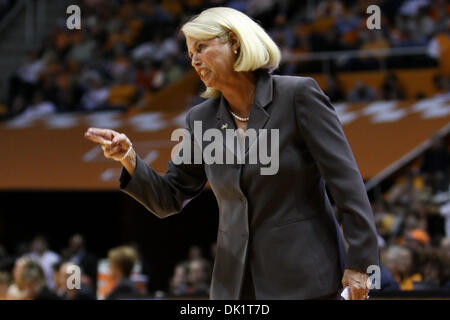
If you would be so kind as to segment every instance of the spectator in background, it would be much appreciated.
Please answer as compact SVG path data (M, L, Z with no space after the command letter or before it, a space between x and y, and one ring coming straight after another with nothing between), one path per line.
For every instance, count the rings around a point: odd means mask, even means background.
M174 62L174 57L172 56L167 56L164 60L162 66L162 70L164 74L164 85L168 85L175 82L181 78L183 76L184 72L180 65Z
M96 257L92 254L88 252L85 246L85 241L84 237L80 234L75 234L69 238L68 248L65 251L64 256L65 260L71 262L80 267L83 273L83 280L86 285L96 288L97 274L97 261Z
M428 54L439 61L439 69L441 74L446 77L450 76L450 18L447 18L445 24L445 28L435 35L431 40L428 45Z
M418 10L416 15L410 18L407 23L407 27L410 31L410 34L414 42L421 46L426 45L427 41L432 34L436 28L436 24L434 21L427 13L428 8L424 7Z
M116 83L111 86L109 90L109 94L107 100L108 105L114 108L119 108L125 110L129 108L136 98L136 89L135 85L130 82L130 76L128 70L124 70L121 74L117 75L118 79Z
M32 260L26 256L22 256L16 260L13 270L13 282L8 288L7 293L8 299L13 300L20 300L24 299L25 295L25 289L24 284L22 280L22 273L23 275L25 265Z
M131 55L134 59L139 61L143 59L148 58L155 62L162 63L165 57L172 55L179 54L179 50L177 41L173 38L169 38L163 39L163 36L161 34L157 34L152 41L141 44L132 50Z
M184 263L180 263L175 266L174 272L169 282L169 288L168 297L180 297L187 296L188 292L188 284L187 282L188 280L189 264L185 262Z
M444 143L443 139L436 136L432 138L433 142L432 146L424 153L423 158L422 164L419 171L423 174L425 179L432 187L433 194L444 191L443 192L447 191L449 186L450 180L449 181L450 171L450 152L448 148Z
M100 109L105 106L105 103L109 95L109 89L104 84L102 77L96 72L88 72L85 76L84 81L87 87L85 92L81 98L81 110L92 111L98 109Z
M46 115L55 113L56 109L55 105L50 101L45 98L42 91L39 90L34 93L33 99L30 105L26 107L25 111L19 116L22 119L32 119L39 118Z
M342 90L340 86L337 78L335 74L331 75L327 73L326 79L325 94L329 97L331 102L340 102L344 100L345 98L345 94Z
M52 267L52 273L53 281L55 286L54 291L59 297L63 297L64 293L63 283L61 283L60 274L60 268L62 264L62 261L57 261L59 262L54 263Z
M24 290L24 300L58 300L60 299L52 290L48 288L46 278L44 271L40 265L35 261L29 261L25 263L22 275L21 276L21 281L23 282Z
M24 62L18 69L14 75L10 78L9 88L8 105L12 105L15 98L20 95L27 98L32 97L38 85L39 78L40 74L44 67L44 63L40 59L37 51L31 51L27 56ZM31 101L26 101L27 104Z
M410 168L405 174L397 179L395 184L389 189L386 195L386 200L390 205L399 206L406 208L410 208L414 200L418 198L421 191L421 187L416 181L417 173Z
M381 98L384 100L397 100L404 99L405 95L401 85L397 77L394 73L389 73L386 77L382 85L381 86Z
M66 300L95 300L95 296L93 288L88 284L82 282L84 281L80 281L80 288L70 288L68 283L72 279L68 279L74 274L73 267L80 267L75 264L71 262L65 262L61 263L59 271L60 295L60 297ZM83 278L83 275L80 276Z
M0 300L7 300L7 291L10 284L10 277L9 273L4 271L0 271Z
M48 288L53 290L56 287L53 281L52 270L53 264L61 260L58 254L52 251L48 247L48 243L46 239L43 235L37 235L33 240L31 244L31 251L28 256L33 260L37 262L42 268L44 272Z
M138 86L139 88L143 90L150 89L153 87L153 82L156 76L157 70L153 67L151 59L143 59L142 61L138 63L138 67L135 76L135 82Z
M395 280L392 274L385 266L381 265L380 266L380 278L381 276L380 290L385 291L396 291L400 290L400 288L398 284Z
M449 94L450 90L450 76L446 77L445 77L440 74L436 74L433 78L433 83L436 90L436 94L434 94L438 96L442 95L446 95Z
M438 249L434 248L426 252L425 253L423 269L423 276L422 289L438 289L442 287L446 284L446 268L450 267L448 264L447 266L443 255Z
M80 32L80 35L76 42L72 44L72 46L67 55L67 59L73 61L77 63L84 63L88 61L94 54L94 52L97 47L97 43L95 38L91 37L83 32Z
M386 59L386 53L383 51L378 51L380 50L389 48L389 43L381 30L369 30L365 28L361 28L359 35L361 44L360 49L361 50L359 55L360 59L359 63L366 69L376 69L379 65L381 60ZM370 52L372 53L363 52L367 50L376 50L376 52Z
M283 39L283 43L286 47L291 48L293 48L296 40L293 28L288 24L287 18L286 16L282 14L278 14L275 18L274 22L274 26L272 30L269 32L270 36L274 39L280 38Z
M376 90L373 88L365 84L361 81L357 81L354 86L348 94L347 100L350 102L369 102L375 100L377 96L376 94Z
M143 255L139 243L135 242L132 242L127 245L135 250L136 254L136 260L135 264L134 273L132 277L133 281L143 296L147 296L150 290L149 286L152 273L152 265L150 261Z
M109 62L108 70L113 80L118 80L123 73L127 71L131 66L131 62L127 50L125 43L117 43L114 48L113 53L114 51L114 57L110 63Z
M193 245L189 247L188 258L189 261L191 261L195 259L199 259L204 257L203 256L202 250L199 246L195 245Z
M406 234L404 240L404 245L417 250L422 250L427 248L430 244L430 237L428 233L424 230L424 228L417 227L406 231Z
M203 258L193 258L189 263L188 280L188 284L187 295L191 297L203 297L208 298L209 296L210 283L211 271L211 267L210 262Z
M391 273L396 281L400 286L401 290L414 290L414 282L418 282L422 281L422 274L413 271L413 255L412 250L408 248L403 246L391 246L386 249L384 256L382 256L383 262Z
M107 300L128 299L137 299L142 297L133 281L131 279L132 272L137 259L137 253L132 247L124 246L113 248L108 252L108 256L111 276L116 285L106 298Z

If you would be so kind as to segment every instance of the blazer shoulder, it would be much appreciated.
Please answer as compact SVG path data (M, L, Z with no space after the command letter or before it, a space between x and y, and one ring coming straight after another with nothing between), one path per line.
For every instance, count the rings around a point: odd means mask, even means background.
M186 121L190 121L201 120L209 118L212 116L215 116L216 110L217 112L216 105L217 105L220 98L209 98L194 106L187 112L186 117Z
M272 75L273 79L275 83L284 86L288 86L292 88L293 89L298 89L308 87L314 87L318 86L316 80L311 77L294 76L280 75Z

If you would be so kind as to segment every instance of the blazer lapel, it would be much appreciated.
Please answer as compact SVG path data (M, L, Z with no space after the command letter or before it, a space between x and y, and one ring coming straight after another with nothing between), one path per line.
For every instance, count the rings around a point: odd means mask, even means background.
M270 115L265 108L269 105L273 98L273 81L271 76L268 72L264 71L258 71L258 80L256 85L254 102L250 112L249 119L247 125L247 129L254 129L259 137L259 130L264 128L266 124L270 117ZM249 150L257 139L254 135L249 135L249 142L246 146L245 153L247 154Z
M258 136L259 134L259 129L264 128L271 115L266 111L266 107L269 105L273 98L273 81L271 76L267 71L261 70L256 71L257 79L254 101L250 111L249 120L247 124L247 129L255 129ZM224 134L226 129L231 129L236 130L236 126L233 118L228 109L228 104L222 94L219 100L218 109L216 115L217 121L215 127L224 132ZM245 145L245 154L249 152L250 147L256 142L257 138L250 134L248 144ZM224 135L223 143L225 147L235 154L235 150L233 150L228 146Z
M226 130L231 129L236 130L236 126L234 121L231 115L228 110L228 104L222 94L219 99L219 103L218 108L216 115L217 121L215 127L221 131L223 135L223 143L224 147L228 149L233 155L236 155L236 150L231 146L226 143Z

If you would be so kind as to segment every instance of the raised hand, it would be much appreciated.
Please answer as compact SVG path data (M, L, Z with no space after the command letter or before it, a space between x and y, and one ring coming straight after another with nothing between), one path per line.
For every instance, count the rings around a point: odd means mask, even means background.
M105 157L118 161L124 161L132 149L132 144L126 135L115 131L110 129L94 128L90 128L84 133L85 138L93 142L101 144L103 152Z

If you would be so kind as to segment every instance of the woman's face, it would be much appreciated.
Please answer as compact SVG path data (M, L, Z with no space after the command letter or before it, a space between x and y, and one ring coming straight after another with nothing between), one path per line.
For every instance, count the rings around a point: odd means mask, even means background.
M190 57L192 66L193 66L203 82L207 87L211 87L218 90L226 84L228 79L235 72L233 67L236 57L234 53L233 45L229 41L225 42L218 38L214 38L210 40L198 40L190 37L186 37L186 41L189 57Z

